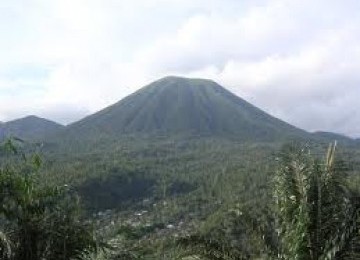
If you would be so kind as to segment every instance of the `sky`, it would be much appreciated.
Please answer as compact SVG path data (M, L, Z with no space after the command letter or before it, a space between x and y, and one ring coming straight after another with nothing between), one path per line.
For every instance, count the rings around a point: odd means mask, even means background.
M267 112L294 125L310 131L330 131L360 138L360 1L354 0L146 0L0 0L0 121L7 121L29 115L36 115L67 124L99 110L117 101L154 80L170 75L213 79L231 91Z

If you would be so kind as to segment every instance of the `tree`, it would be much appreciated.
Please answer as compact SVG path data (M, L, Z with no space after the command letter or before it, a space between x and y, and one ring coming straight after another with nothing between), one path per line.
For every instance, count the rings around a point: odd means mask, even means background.
M275 174L272 188L275 201L272 213L267 217L269 223L263 223L265 232L259 236L259 241L263 241L269 252L268 258L290 260L311 260L358 259L360 254L359 204L356 199L356 194L352 194L347 187L346 182L347 178L346 174L347 170L343 163L335 158L336 144L330 145L325 159L321 160L311 154L310 149L296 145L289 145L284 148L278 161L278 166ZM225 260L230 259L248 259L241 247L233 248L226 244L213 241L208 237L194 235L180 239L179 243L191 254L201 256L207 259Z
M36 260L40 259L49 260L59 260L78 259L87 251L93 251L97 249L98 244L95 238L90 224L82 219L81 214L79 201L76 195L70 193L68 187L50 186L40 185L38 171L42 161L38 155L27 156L16 148L13 141L7 141L2 147L2 154L0 170L0 253L1 259L12 260L18 259L27 260ZM4 151L11 152L10 156L4 159Z
M275 208L277 220L280 245L278 249L278 259L289 259L307 260L316 259L335 259L345 252L351 240L357 235L359 212L357 205L352 202L350 193L346 186L346 170L341 162L335 159L336 143L329 147L327 155L324 161L318 160L311 154L309 149L294 146L288 147L284 150L280 159L280 163L274 179L274 194L276 202Z

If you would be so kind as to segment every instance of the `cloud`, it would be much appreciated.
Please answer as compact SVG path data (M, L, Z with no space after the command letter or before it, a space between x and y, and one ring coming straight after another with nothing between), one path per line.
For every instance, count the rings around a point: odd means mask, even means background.
M357 14L360 2L353 0L340 1L280 0L237 1L233 0L218 1L160 0L149 1L145 0L124 1L106 0L48 0L14 1L6 0L0 2L0 34L8 36L0 44L0 120L7 120L21 115L37 113L67 123L107 106L155 79L170 74L211 78L268 112L291 123L309 130L324 130L344 133L354 136L360 136L360 120L357 101L360 96L358 72L360 68L360 19Z
M311 2L303 1L303 10L317 9L322 12L315 12L317 17L305 16L309 19L304 21L304 15L296 1L276 1L269 5L255 8L244 17L239 19L229 18L219 20L213 17L202 17L196 22L186 24L183 28L182 34L189 27L187 35L193 40L192 34L199 38L200 33L193 34L195 28L199 29L199 24L205 27L200 32L212 32L204 35L195 41L199 46L191 44L194 49L185 53L180 59L186 63L174 70L178 71L184 68L186 75L212 78L222 83L236 93L269 112L293 124L311 131L318 130L334 131L356 136L359 135L357 108L357 99L360 93L358 86L360 81L357 71L360 67L358 28L359 20L349 8L346 12L334 5L324 2L318 7ZM172 49L176 53L183 48L181 37L177 37ZM190 65L190 72L186 73L187 69L186 64ZM158 46L158 50L167 49ZM234 34L228 34L228 30ZM176 55L174 60L179 59ZM190 62L195 60L195 64Z

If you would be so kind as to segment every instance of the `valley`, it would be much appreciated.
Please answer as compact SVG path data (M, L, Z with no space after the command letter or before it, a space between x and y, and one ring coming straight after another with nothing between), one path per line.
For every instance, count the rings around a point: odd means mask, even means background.
M347 137L330 133L311 133L292 126L269 115L228 91L213 81L175 77L165 77L145 87L115 104L68 126L61 126L49 121L31 117L3 124L3 138L16 137L23 139L19 144L26 152L39 154L43 162L37 181L40 186L65 186L79 196L85 212L85 219L94 223L97 236L111 245L112 249L94 255L91 259L199 259L196 252L186 255L187 250L179 246L180 239L194 235L201 236L225 245L235 252L240 251L243 259L268 259L271 249L267 242L278 243L274 237L273 198L274 177L279 166L279 157L285 144L299 145L311 150L316 158L323 159L329 144L337 139L339 149L338 156L344 160L348 174L347 181L354 192L359 191L360 147L356 141ZM231 258L213 258L218 259L235 259Z

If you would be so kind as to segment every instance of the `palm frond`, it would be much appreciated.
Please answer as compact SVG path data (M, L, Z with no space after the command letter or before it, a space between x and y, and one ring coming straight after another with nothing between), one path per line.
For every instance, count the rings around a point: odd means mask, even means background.
M12 243L8 237L4 232L0 231L0 258L6 260L11 258L12 254Z
M178 240L178 245L182 247L186 251L185 255L195 255L200 256L206 259L213 260L235 260L250 259L246 256L245 256L236 248L228 246L225 244L214 240L210 240L202 236L196 235L192 235L190 236L184 237Z

